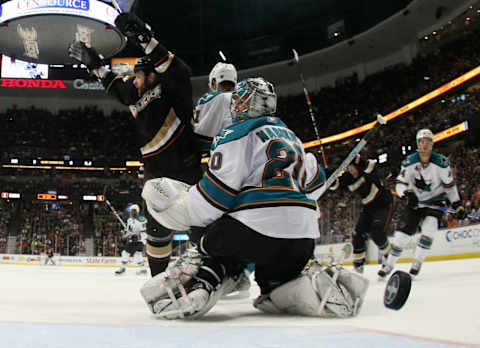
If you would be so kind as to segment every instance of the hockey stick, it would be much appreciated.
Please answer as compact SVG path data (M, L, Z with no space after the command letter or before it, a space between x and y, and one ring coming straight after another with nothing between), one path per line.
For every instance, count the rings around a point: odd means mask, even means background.
M106 195L106 191L108 186L105 186L103 194L104 198L105 196L105 201L109 207L112 212L121 224L125 231L127 231L127 226L125 223L121 218L114 207L113 206L108 199Z
M119 13L123 13L123 11L116 0L112 0L112 3L115 8Z
M377 133L381 126L386 124L386 119L378 113L377 118L377 122L372 129L369 130L360 141L354 148L347 156L340 165L331 175L326 181L325 184L319 189L320 191L319 199L326 191L336 180L347 167L356 157L358 154L365 146L372 137Z
M309 93L307 88L306 85L303 74L300 69L299 64L299 58L298 54L295 49L292 49L294 57L295 66L297 67L297 71L299 75L303 88L303 90L308 108L310 116L313 126L317 139L317 140L321 140L318 129L315 117L313 110ZM323 145L320 145L324 167L326 168L328 167L324 150Z
M226 62L227 60L225 56L221 50L218 52L223 61Z

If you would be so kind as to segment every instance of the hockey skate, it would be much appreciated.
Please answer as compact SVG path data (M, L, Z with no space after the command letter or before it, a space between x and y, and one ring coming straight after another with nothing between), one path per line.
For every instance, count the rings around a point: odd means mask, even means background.
M233 278L233 281L230 286L226 286L224 290L224 294L221 299L239 299L248 298L250 294L249 290L251 285L249 277L251 273L246 269L242 271L238 277Z
M115 271L115 275L121 275L125 273L126 269L125 267L121 267Z
M414 260L413 262L410 270L409 273L412 277L413 278L418 275L422 265L422 262L418 260Z
M379 280L385 280L388 275L393 271L393 266L389 265L384 263L383 265L382 263L382 267L378 272Z
M358 264L354 262L353 267L356 272L360 274L363 274L364 272L364 263Z

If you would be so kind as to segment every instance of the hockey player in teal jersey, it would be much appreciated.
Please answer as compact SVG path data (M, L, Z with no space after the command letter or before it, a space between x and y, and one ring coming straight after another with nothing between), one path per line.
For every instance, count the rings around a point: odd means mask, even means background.
M378 273L380 278L385 278L393 269L397 260L410 240L420 228L421 235L416 248L413 262L410 271L411 276L417 276L424 260L433 243L434 236L438 229L438 221L443 215L437 208L443 207L447 198L457 212L457 216L463 217L464 211L449 161L446 157L433 151L434 135L429 129L422 129L417 132L416 138L418 151L406 158L402 163L399 175L397 177L396 191L399 197L406 201L406 207L400 219L399 228L395 233L387 260Z
M116 276L125 273L129 258L133 256L133 260L139 268L136 274L146 274L147 272L145 267L143 254L144 248L144 241L146 233L147 220L144 216L140 215L140 208L136 203L127 208L130 216L127 221L127 228L124 232L123 238L125 241L125 246L121 253L121 265L119 269L115 271Z
M201 151L208 155L212 142L214 137L219 134L221 130L231 125L232 121L230 113L231 96L237 82L237 72L234 66L235 65L219 62L213 67L209 75L209 84L210 92L205 93L198 101L194 110L193 129Z
M254 302L255 308L268 313L288 313L300 315L348 317L357 314L369 283L361 276L341 269L337 282L332 278L332 274L316 264L307 271L303 270L313 252L315 241L319 236L316 201L310 198L326 179L323 171L313 156L306 156L301 141L274 113L276 109L276 95L272 84L259 77L240 81L232 95L231 111L233 124L222 131L213 141L208 169L198 184L190 187L183 183L166 178L155 179L147 182L142 193L150 213L159 223L176 230L187 230L194 226L201 229L191 238L198 246L198 250L191 250L163 273L149 280L141 289L141 293L149 308L155 315L172 319L188 317L195 318L203 315L214 306L237 272L242 271L247 263L255 263L255 279L262 293ZM327 298L322 306L322 297Z

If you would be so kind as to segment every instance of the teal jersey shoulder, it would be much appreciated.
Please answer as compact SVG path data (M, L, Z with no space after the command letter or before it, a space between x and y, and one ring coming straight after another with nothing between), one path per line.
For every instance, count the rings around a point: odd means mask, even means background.
M402 161L402 167L408 167L417 163L420 162L419 155L418 151L408 156L407 157L406 159Z
M448 158L445 156L436 152L432 152L431 158L430 161L431 162L438 166L442 168L446 168L450 166L450 162ZM407 167L417 163L420 162L419 154L420 153L416 152L407 157L402 163L402 167Z
M136 217L137 221L138 221L142 223L147 222L147 220L144 216L140 215L138 217L137 215L137 219Z
M226 128L221 131L220 134L215 137L211 147L213 151L217 146L233 141L237 140L245 136L255 129L264 126L276 126L283 127L287 128L285 124L277 117L257 117L233 124Z
M442 168L446 168L450 166L450 162L448 158L445 156L441 154L436 152L432 152L431 158L431 162Z
M218 91L214 92L209 92L205 93L199 100L198 99L197 106L200 105L205 104L212 100L213 99L217 96L221 94L223 92L219 92Z

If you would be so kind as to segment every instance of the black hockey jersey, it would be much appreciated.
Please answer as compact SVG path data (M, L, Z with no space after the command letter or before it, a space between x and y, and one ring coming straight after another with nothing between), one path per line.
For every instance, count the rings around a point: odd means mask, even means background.
M179 58L159 44L150 55L157 58L155 64L158 75L158 83L140 97L133 83L134 77L125 78L110 72L102 80L107 92L117 98L121 103L128 105L135 120L142 145L140 149L144 166L146 180L158 177L169 177L192 184L196 182L201 178L199 153L194 149L193 134L191 123L193 116L192 89L190 81L190 68Z
M384 204L392 200L392 195L390 190L384 188L382 183L376 171L377 160L365 160L361 159L359 163L355 165L359 174L357 178L354 178L350 172L346 171L339 179L339 183L331 189L335 189L339 186L342 188L347 189L351 192L360 196L362 204L367 207L374 206L378 204Z

